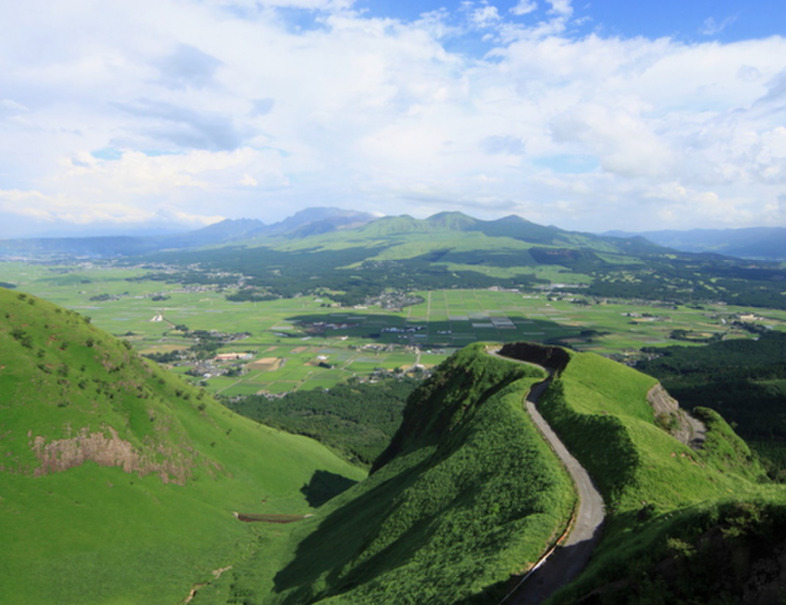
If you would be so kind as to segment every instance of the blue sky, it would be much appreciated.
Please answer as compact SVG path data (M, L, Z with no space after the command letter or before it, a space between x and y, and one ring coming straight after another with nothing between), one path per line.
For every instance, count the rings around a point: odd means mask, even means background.
M769 0L742 2L738 0L664 0L658 2L643 2L632 0L593 0L573 2L574 32L582 36L594 31L605 35L627 37L643 36L648 38L669 37L685 41L702 41L710 38L726 42L777 35L782 35L786 26L786 7L782 0ZM462 2L446 2L442 0L365 0L354 5L358 8L378 17L389 17L412 21L417 19L424 13L444 8L452 12L459 12ZM489 2L502 16L522 22L548 18L549 4L543 0L529 3L516 0ZM519 15L514 14L516 7L532 4L532 11Z
M783 34L786 21L786 6L781 0L770 0L741 2L737 0L666 0L659 2L642 2L619 0L596 1L576 4L577 17L587 16L589 25L608 35L618 35L627 37L638 36L653 38L668 36L679 40L700 42L708 38L728 42Z
M253 217L272 223L308 206L326 205L421 217L445 210L460 210L482 219L517 214L535 222L589 231L786 225L786 11L781 0L750 2L726 0L647 3L616 0L467 0L454 2L353 0L43 0L18 3L4 3L0 34L0 237L53 233L108 233L140 228L194 228L227 218Z

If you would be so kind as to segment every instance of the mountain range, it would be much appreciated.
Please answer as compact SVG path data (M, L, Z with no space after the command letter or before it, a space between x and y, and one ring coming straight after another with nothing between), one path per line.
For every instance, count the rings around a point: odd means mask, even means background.
M657 244L686 252L711 252L741 258L782 261L786 260L786 227L757 227L755 228L719 229L666 230L635 233L616 231L610 231L605 234L616 237L628 237L639 235Z
M476 231L492 237L510 237L535 243L552 244L561 239L571 241L580 237L602 241L625 240L646 248L647 243L683 252L700 253L715 253L733 257L766 260L786 260L786 228L770 227L715 230L706 229L653 231L639 233L612 231L599 235L566 231L553 226L541 226L515 215L487 221L479 220L458 212L443 212L424 220L403 216L378 217L364 212L326 207L316 207L303 210L280 222L268 225L257 219L228 219L197 230L176 234L137 236L49 237L0 240L0 258L18 257L35 258L64 256L94 258L118 257L146 254L163 250L186 249L280 239L301 239L341 231L351 231L370 224L364 233L380 235L405 231L424 233L435 230Z
M311 208L299 212L281 222L268 225L256 219L228 219L197 230L175 234L139 236L48 237L0 240L0 257L48 258L55 257L107 258L146 254L157 251L171 249L188 249L219 245L237 241L258 238L265 236L303 237L364 224L374 219L373 215L361 212L331 208Z
M376 218L367 214L322 207L301 211L280 224L266 225L254 220L229 220L184 235L141 238L82 238L11 240L0 241L0 258L28 260L110 259L121 263L169 266L160 279L202 282L206 275L229 274L244 284L232 300L263 300L305 293L329 292L334 301L347 305L359 304L388 290L407 291L441 288L578 288L586 295L697 304L707 301L772 308L786 308L782 284L786 273L778 262L740 259L713 253L688 253L658 245L641 236L618 237L568 231L551 226L542 226L514 215L486 222L458 212L445 212L423 219L402 216ZM201 273L188 267L201 266Z

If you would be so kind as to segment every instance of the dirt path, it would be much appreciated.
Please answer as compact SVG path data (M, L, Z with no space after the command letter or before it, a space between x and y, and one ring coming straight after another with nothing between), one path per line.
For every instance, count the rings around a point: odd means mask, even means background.
M536 408L536 402L552 381L551 377L531 387L524 404L538 429L563 463L574 481L579 499L572 525L566 539L544 556L501 603L520 605L535 605L542 602L558 589L568 584L585 568L598 541L605 518L604 501L586 471L570 453ZM529 363L522 361L504 357L514 362Z
M199 589L203 588L209 584L209 582L202 582L194 585L190 591L189 594L182 603L185 605L191 602L196 595ZM221 575L232 568L231 565L211 571L215 580L219 579Z

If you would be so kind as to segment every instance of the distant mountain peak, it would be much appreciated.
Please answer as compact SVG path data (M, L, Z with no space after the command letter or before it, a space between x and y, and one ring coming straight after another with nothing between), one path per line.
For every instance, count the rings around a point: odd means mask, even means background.
M217 223L214 223L191 233L216 234L225 234L231 236L248 234L262 229L266 226L262 221L255 219L241 218L239 219L225 219Z
M518 215L514 214L511 214L489 222L498 223L519 224L534 224L533 222L526 219Z
M478 223L478 220L467 215L459 211L446 211L429 216L426 220L427 223L434 226L444 227L452 229L463 230L467 228L472 227Z
M283 235L291 237L305 237L311 235L316 235L350 227L360 226L373 221L376 217L366 212L329 207L312 207L301 210L284 220L269 227L266 233L270 235Z

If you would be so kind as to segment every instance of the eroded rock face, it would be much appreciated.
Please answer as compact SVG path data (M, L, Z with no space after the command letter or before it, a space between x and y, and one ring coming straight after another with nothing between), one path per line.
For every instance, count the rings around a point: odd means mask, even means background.
M76 436L47 442L43 436L36 436L30 444L41 465L33 471L35 476L64 471L81 465L90 460L102 466L122 468L124 472L145 475L156 472L164 483L174 482L181 485L191 476L190 465L187 461L175 459L164 451L159 451L160 456L156 456L154 451L142 452L135 448L131 443L120 438L113 427L104 427L102 431L90 432L84 427Z
M702 422L691 416L684 410L679 407L678 401L671 396L659 382L649 390L647 400L653 409L657 423L678 440L694 449L699 449L706 438L706 427Z

